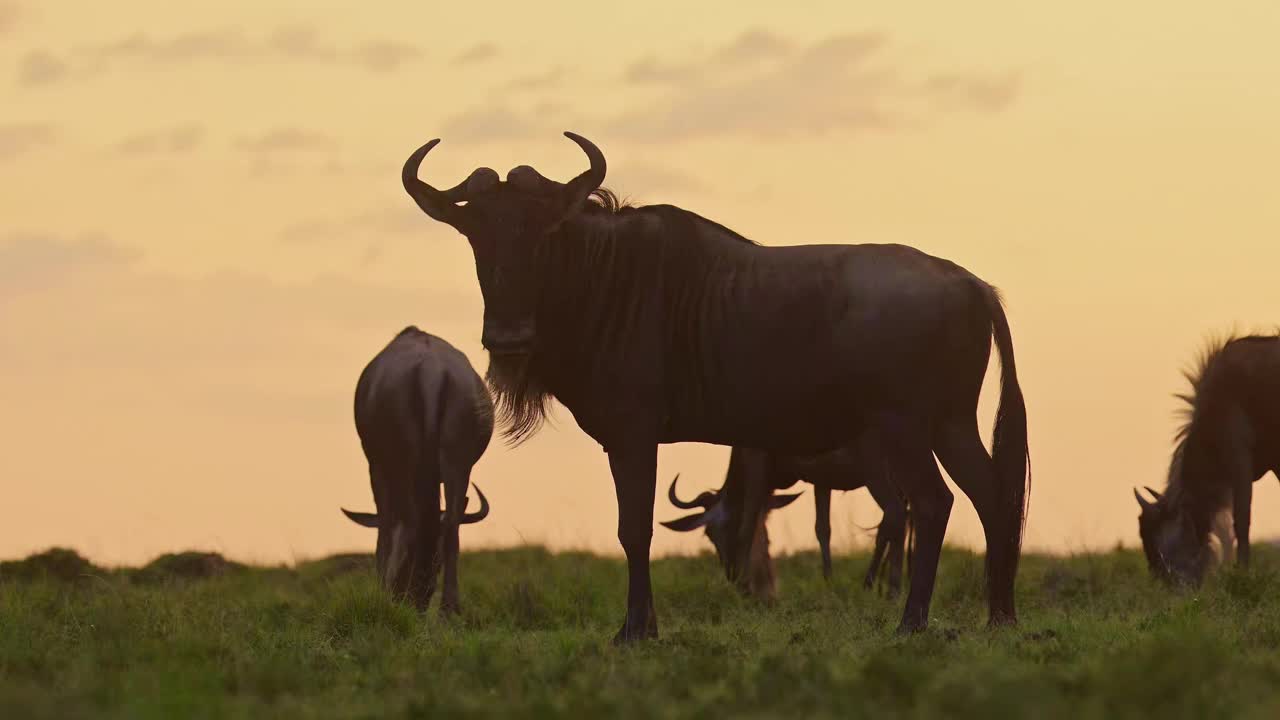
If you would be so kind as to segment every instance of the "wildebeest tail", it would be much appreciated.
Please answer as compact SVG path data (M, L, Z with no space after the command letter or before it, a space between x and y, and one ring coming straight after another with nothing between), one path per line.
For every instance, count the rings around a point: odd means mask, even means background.
M439 504L441 478L440 441L448 408L447 404L450 391L448 373L440 373L435 378L429 368L424 365L419 368L419 380L417 384L419 396L416 400L419 410L422 414L421 431L421 455L418 459L418 470L416 480L421 485L416 494L427 507L420 509L422 518L440 518ZM449 510L451 489L445 487L446 510ZM432 387L434 379L436 387Z
M997 488L996 505L997 532L992 534L994 547L988 547L987 564L988 584L991 595L992 622L1016 622L1014 603L1014 586L1021 549L1030 483L1030 464L1026 410L1024 397L1018 381L1012 341L1007 319L999 293L994 287L986 286L985 294L992 325L992 334L1001 362L1001 388L992 441L992 456Z

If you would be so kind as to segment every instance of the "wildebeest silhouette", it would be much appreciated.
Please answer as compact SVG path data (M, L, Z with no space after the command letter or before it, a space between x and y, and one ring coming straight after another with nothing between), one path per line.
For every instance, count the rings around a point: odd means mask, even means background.
M442 339L411 326L401 331L364 369L356 386L355 424L368 465L377 513L342 512L359 525L378 529L375 562L383 587L398 597L405 597L420 609L425 609L434 593L441 565L445 575L440 611L451 614L460 608L457 572L460 525L478 522L489 514L489 502L476 486L481 505L476 513L465 513L471 471L486 449L493 433L493 408L488 390L463 353ZM440 508L441 488L445 496L445 509Z
M1232 513L1237 563L1247 567L1250 557L1249 532L1253 483L1271 471L1280 479L1280 336L1246 336L1208 345L1197 367L1186 375L1192 391L1178 396L1187 403L1186 421L1177 434L1164 493L1147 488L1153 499L1144 498L1136 487L1134 493L1140 506L1139 529L1150 571L1157 577L1172 583L1198 585L1210 561L1209 533L1218 535L1224 559L1231 556L1231 535L1221 522L1225 510Z
M657 635L649 568L658 444L704 442L801 455L843 447L867 427L877 428L892 475L911 503L918 544L901 630L925 628L939 555L953 500L934 459L935 454L975 505L986 533L990 623L1016 623L1013 588L1021 547L1028 479L1027 422L1007 320L996 289L951 262L899 245L812 245L765 248L712 221L672 205L627 207L600 186L607 170L604 155L593 143L573 133L565 133L587 154L589 168L565 184L549 180L527 165L512 169L502 182L494 170L478 167L463 183L442 192L417 177L421 163L439 141L434 139L413 152L402 169L402 184L423 212L468 237L485 306L481 340L491 357L487 375L507 437L516 443L539 428L551 398L558 399L607 454L618 500L618 534L629 564L627 612L616 642ZM994 340L1002 361L1001 394L991 456L983 445L974 415ZM745 559L751 551L751 537L742 537L736 549Z
M887 554L889 594L896 595L901 587L904 548L908 524L908 508L905 500L890 480L877 444L869 433L855 445L818 455L795 457L736 447L732 450L724 484L718 491L700 493L692 502L678 499L675 476L667 493L672 504L681 509L700 509L691 515L660 523L672 530L689 531L702 527L714 546L729 579L746 578L746 588L757 597L767 600L775 594L774 578L767 551L768 539L764 519L743 517L747 493L762 492L771 494L767 504L752 503L769 510L780 508L795 500L800 494L777 494L802 480L813 484L815 496L815 533L822 558L823 576L831 579L830 524L830 499L832 490L854 490L865 486L884 513L877 530L874 551L864 579L864 588L873 588ZM758 529L753 542L766 549L753 555L753 567L743 568L733 565L738 556L732 546L744 522Z

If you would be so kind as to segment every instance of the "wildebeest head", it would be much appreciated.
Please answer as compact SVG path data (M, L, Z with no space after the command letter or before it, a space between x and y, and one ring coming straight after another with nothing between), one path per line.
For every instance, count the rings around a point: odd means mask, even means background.
M444 557L443 529L446 521L446 512L428 512L423 515L424 522L400 512L384 509L377 513L355 512L342 508L342 512L352 521L359 525L378 530L375 554L376 568L382 586L394 596L406 598L419 609L425 609L434 594ZM489 503L479 487L473 484L480 502L480 509L473 513L461 512L459 525L476 523L488 516L490 509Z
M539 241L575 214L604 180L606 169L605 157L593 143L569 131L564 134L580 146L589 158L590 168L565 184L548 179L527 165L511 169L504 183L491 168L477 168L465 181L450 190L440 191L418 178L418 171L424 157L440 140L432 140L411 154L402 170L402 182L407 192L428 216L450 225L467 237L473 250L484 303L482 344L492 355L528 355L536 338L535 310L538 282L534 260Z
M1199 542L1188 512L1170 502L1165 496L1147 486L1146 491L1155 499L1147 500L1136 487L1133 492L1140 506L1139 531L1150 572L1155 577L1167 583L1195 586L1201 582L1209 559L1209 551L1205 543Z
M702 527L715 548L721 564L730 580L737 580L743 573L755 568L737 568L739 534L738 530L743 520L744 509L740 497L735 502L723 489L719 491L704 491L691 501L683 501L677 496L676 485L679 478L677 473L669 487L668 498L675 507L682 509L698 509L699 511L674 520L660 522L665 527L680 532L687 532ZM788 494L771 494L766 511L787 506L799 497L800 493Z

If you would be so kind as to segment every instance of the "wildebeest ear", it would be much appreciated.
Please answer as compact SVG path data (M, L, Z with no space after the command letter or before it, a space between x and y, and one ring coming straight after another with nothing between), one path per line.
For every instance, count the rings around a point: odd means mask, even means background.
M772 495L769 502L770 509L779 509L788 505L795 501L803 492L779 495L779 494Z
M705 525L707 521L707 514L703 512L699 512L671 521L663 521L659 523L669 529L679 532L685 532L694 530Z
M376 513L370 513L354 512L341 508L342 512L353 522L364 527L375 528L379 528L378 517Z

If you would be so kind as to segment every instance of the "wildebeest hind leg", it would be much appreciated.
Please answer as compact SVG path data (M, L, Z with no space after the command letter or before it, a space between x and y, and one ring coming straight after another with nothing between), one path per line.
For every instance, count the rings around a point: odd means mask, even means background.
M882 519L876 530L875 549L867 577L866 585L869 589L879 576L882 562L888 561L888 571L889 597L896 597L901 589L903 565L903 548L905 541L907 518L907 508L900 491L885 475L879 475L869 480L866 486L868 491L882 510Z
M943 466L956 484L971 500L982 524L987 548L986 567L987 596L989 608L989 624L1000 625L1016 618L1014 602L1012 577L997 571L1001 568L1009 568L1017 559L1002 556L1007 552L1008 543L1003 542L1003 534L1017 529L1001 527L1001 518L998 508L997 480L993 463L982 442L975 417L971 415L943 423L940 427L935 442L935 451Z
M609 462L614 481L618 507L618 536L627 559L628 569L628 591L626 616L623 625L613 640L616 645L649 638L656 638L658 634L650 577L649 561L655 498L657 445L654 443L609 450Z
M917 531L918 539L912 564L909 592L899 632L914 632L924 630L927 626L929 609L942 545L953 501L953 495L947 487L939 471L925 434L918 431L918 424L908 428L898 427L895 432L886 433L885 447L891 475L909 499Z
M441 528L441 550L443 554L443 587L440 610L442 614L457 614L460 610L460 594L458 576L458 564L460 552L460 541L459 532L461 519L467 503L466 494L469 483L469 473L444 461L442 465L443 484L445 492L445 515Z

